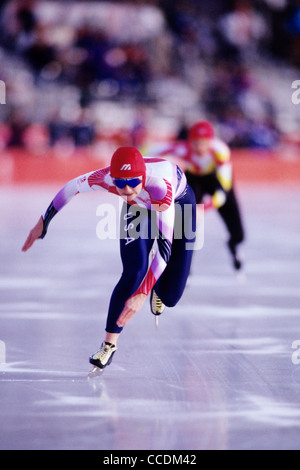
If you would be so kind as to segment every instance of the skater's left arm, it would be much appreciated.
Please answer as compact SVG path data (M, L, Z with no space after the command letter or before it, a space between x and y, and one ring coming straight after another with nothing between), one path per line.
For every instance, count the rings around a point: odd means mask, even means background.
M126 301L125 306L117 322L118 327L122 327L139 311L143 304L149 293L164 270L167 264L161 257L157 249L156 254L142 283L138 290Z
M173 238L174 227L175 207L173 202L168 209L162 212L156 212L157 226L159 231L157 239L157 248L154 255L147 273L140 287L134 295L141 294L147 296L165 269L170 258Z
M142 293L135 295L131 297L126 301L125 306L120 316L117 321L117 325L120 327L124 327L126 323L128 323L131 318L139 311L143 304L147 296L147 295L146 295Z
M151 262L147 273L142 283L137 291L128 299L122 312L117 322L118 326L124 326L140 309L149 293L165 269L170 258L174 227L174 220L175 210L174 203L173 201L166 211L156 212L157 221L157 225L159 229L159 235L157 241L158 247Z

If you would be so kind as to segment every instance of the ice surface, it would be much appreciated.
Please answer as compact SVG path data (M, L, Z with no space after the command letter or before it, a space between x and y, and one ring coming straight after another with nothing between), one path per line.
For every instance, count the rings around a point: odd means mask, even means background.
M238 187L245 222L247 238L244 248L246 277L243 283L238 282L225 246L226 234L216 212L205 215L205 237L203 249L195 253L191 276L183 298L175 308L165 310L157 328L147 303L125 328L112 363L100 377L88 380L89 365L88 358L98 347L103 338L106 315L110 294L121 273L118 240L97 240L96 232L98 203L115 200L101 193L77 196L51 223L47 237L25 254L20 250L30 229L47 206L58 188L0 188L0 342L5 351L5 360L0 361L0 449L110 449L178 450L225 449L300 449L300 411L299 402L300 370L297 347L300 342L299 314L300 303L299 274L300 246L299 188L253 187Z

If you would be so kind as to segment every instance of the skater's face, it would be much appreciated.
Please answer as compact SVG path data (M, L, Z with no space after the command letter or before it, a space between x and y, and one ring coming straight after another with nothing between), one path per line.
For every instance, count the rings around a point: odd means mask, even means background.
M140 177L129 179L128 180L124 179L115 179L114 181L118 194L124 199L128 201L132 201L138 196L142 189L143 185L143 179L141 175Z
M206 154L209 150L211 143L211 139L207 138L203 138L199 139L194 139L190 141L192 149L197 155L202 156Z

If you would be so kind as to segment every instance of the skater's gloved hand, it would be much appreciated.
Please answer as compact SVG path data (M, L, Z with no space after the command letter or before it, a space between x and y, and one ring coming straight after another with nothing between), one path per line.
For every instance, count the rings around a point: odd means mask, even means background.
M126 301L125 306L122 312L117 321L117 325L120 327L124 327L127 322L139 311L143 304L147 296L144 294L138 294L132 297L131 297Z
M213 194L212 199L212 203L213 207L217 209L224 205L224 204L226 200L226 195L224 191L222 190L218 190Z
M224 204L226 201L226 193L222 190L217 190L212 196L204 199L204 210L208 210L212 208L218 209L219 208L224 205Z
M37 223L30 232L22 248L22 251L26 252L33 244L37 239L39 239L43 232L44 225L42 216L40 218Z
M204 203L204 210L206 211L214 207L213 206L211 199L210 201Z

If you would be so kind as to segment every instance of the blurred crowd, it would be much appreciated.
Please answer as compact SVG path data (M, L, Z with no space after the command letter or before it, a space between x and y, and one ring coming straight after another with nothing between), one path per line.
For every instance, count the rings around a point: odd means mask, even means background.
M68 149L101 145L104 141L141 147L156 139L184 136L185 128L196 119L204 117L213 121L220 135L233 147L271 148L277 145L283 131L278 120L276 105L270 91L262 84L259 74L263 70L281 70L285 67L300 70L300 0L236 0L232 1L214 0L207 2L200 0L105 1L78 1L8 0L1 2L0 77L5 82L7 95L6 106L0 105L0 148L19 147L42 150L49 147Z

